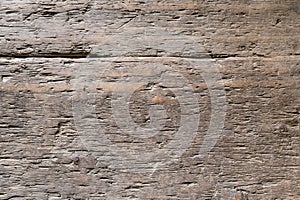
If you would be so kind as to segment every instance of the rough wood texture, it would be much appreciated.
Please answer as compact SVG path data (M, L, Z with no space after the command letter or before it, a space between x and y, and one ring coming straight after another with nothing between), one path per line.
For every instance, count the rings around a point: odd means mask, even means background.
M298 0L221 0L147 1L139 0L117 1L58 1L43 0L29 1L0 1L0 133L0 199L213 199L235 200L270 199L300 199L300 34L300 4ZM84 112L75 104L83 99L78 93L78 82L82 77L90 81L95 78L106 80L84 92L95 96L97 101L83 102L95 106L95 115L101 123L106 136L113 143L126 151L140 154L157 149L168 152L166 147L180 127L180 119L192 115L181 110L179 97L174 94L181 88L166 88L152 82L136 91L128 103L131 117L135 123L143 127L149 123L149 108L154 105L159 109L164 106L166 117L166 123L156 136L151 137L141 134L141 138L133 138L122 132L112 110L112 95L116 90L127 91L129 85L117 86L112 84L122 81L156 75L162 77L167 66L171 66L183 74L189 81L199 105L190 103L191 109L197 114L195 107L199 107L200 122L195 137L189 146L174 162L156 169L146 169L149 163L156 162L155 158L144 163L143 157L136 160L115 157L104 151L95 152L92 146L81 137L89 131L77 121L78 112ZM204 142L205 134L209 128L213 114L210 109L214 106L211 100L212 92L221 88L210 89L202 71L191 64L195 61L207 62L219 69L221 78L218 82L226 95L227 109L223 131L214 147L200 157L196 156ZM79 74L83 70L89 77ZM167 154L157 159L167 159ZM109 70L98 73L109 66Z

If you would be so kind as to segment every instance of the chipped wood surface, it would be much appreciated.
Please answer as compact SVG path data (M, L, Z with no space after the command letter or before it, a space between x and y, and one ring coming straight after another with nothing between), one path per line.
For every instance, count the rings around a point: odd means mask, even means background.
M204 0L166 1L142 1L138 0L116 1L63 1L37 0L33 1L3 0L0 4L0 133L0 199L227 199L298 199L300 189L300 117L300 5L298 0L255 0L215 1ZM104 125L107 137L115 144L127 149L131 152L153 149L164 149L178 128L181 114L179 101L171 90L156 88L154 83L140 87L130 100L130 112L135 123L145 126L149 120L149 107L154 105L165 107L168 120L161 134L147 138L132 138L118 130L111 111L110 94L116 92L129 92L132 87L131 83L118 85L118 80L135 77L142 78L157 73L161 75L160 67L171 66L184 74L198 99L200 119L197 135L190 146L176 161L167 167L152 171L133 172L129 169L121 170L105 156L97 159L80 138L78 125L74 116L74 101L84 98L76 93L79 86L76 81L81 78L79 70L112 67L101 74L90 72L89 76L107 80L104 82L93 82L87 86L97 97L97 102L86 102L94 105L98 118ZM218 141L210 153L202 157L196 157L212 117L209 86L191 62L197 60L203 62L209 61L218 67L221 78L218 82L223 87L226 94L227 109L223 131ZM129 70L144 67L142 71Z

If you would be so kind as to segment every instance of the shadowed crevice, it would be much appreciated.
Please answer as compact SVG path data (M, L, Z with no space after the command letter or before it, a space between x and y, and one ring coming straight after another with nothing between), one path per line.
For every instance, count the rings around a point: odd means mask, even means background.
M1 57L4 58L87 58L87 57L89 54L89 52L80 52L76 53L56 53L38 54L15 54L17 53L11 54L5 54L1 55L0 53L0 59Z

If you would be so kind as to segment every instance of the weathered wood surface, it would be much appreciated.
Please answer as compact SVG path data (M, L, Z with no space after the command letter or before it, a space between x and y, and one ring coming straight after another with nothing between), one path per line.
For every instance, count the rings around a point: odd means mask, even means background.
M298 199L300 195L300 61L300 5L298 0L238 1L151 1L39 1L5 1L0 2L0 100L0 199L224 199ZM132 140L117 131L111 109L109 93L115 89L110 84L129 73L124 66L135 67L158 63L169 65L188 67L186 74L198 98L200 110L200 122L196 139L178 160L168 166L152 171L140 171L120 170L104 158L95 157L81 139L74 115L74 104L71 99L76 97L78 70L95 66L100 68L104 62L115 68L101 76L109 81L96 86L99 92L104 91L108 95L95 103L98 118L106 125L107 135L113 142L134 151L133 147L142 152L148 149L162 148L171 138L167 134L144 140ZM185 60L204 60L210 57L220 72L222 85L226 94L227 108L224 128L217 143L209 154L195 158L202 143L203 135L208 129L212 113L208 87L198 72L190 69ZM152 104L165 105L170 120L164 133L176 130L180 113L176 99L167 95L163 98L152 98ZM140 92L132 100L130 109L132 117L137 124L144 125L150 104L145 103L146 94ZM152 30L156 31L156 39L144 44ZM160 96L170 91L162 89ZM175 49L182 44L184 51ZM166 29L172 36L166 34L161 28ZM168 46L162 43L168 39Z

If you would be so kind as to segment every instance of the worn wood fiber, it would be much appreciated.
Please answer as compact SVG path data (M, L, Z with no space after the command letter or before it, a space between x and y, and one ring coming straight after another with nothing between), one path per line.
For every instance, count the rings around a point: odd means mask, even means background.
M88 0L73 1L69 0L1 0L0 8L0 199L114 199L216 199L233 200L284 199L295 200L300 198L300 6L299 0L222 0L218 1L204 0L163 1L129 0L122 1ZM163 116L162 128L150 136L143 132L135 132L139 127L146 128L153 120ZM126 113L115 94L129 94L133 87L137 87L127 102L130 119L119 117ZM209 137L209 131L214 119L223 119L224 123L217 138ZM205 143L205 138L216 142L202 155L198 155ZM99 138L91 133L96 120L99 124ZM207 78L213 69L218 69L218 79ZM168 153L177 148L185 150L176 156ZM185 127L183 132L187 136L177 138L176 133L180 132L180 127ZM122 122L132 122L136 128L128 127ZM163 152L157 156L146 157L157 151ZM167 160L173 156L175 161L162 165ZM218 132L220 127L212 127L212 133ZM218 83L218 87L210 86L212 80ZM192 116L200 116L194 124ZM218 99L224 99L219 105L215 105ZM213 106L220 106L216 113ZM179 145L168 146L174 142ZM101 140L103 134L107 140ZM183 145L191 139L190 144Z

